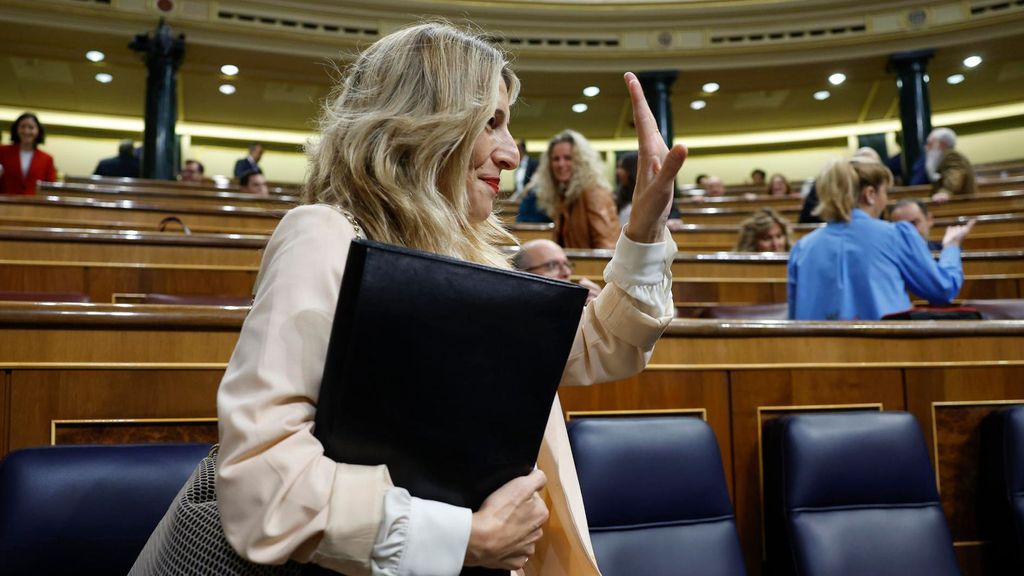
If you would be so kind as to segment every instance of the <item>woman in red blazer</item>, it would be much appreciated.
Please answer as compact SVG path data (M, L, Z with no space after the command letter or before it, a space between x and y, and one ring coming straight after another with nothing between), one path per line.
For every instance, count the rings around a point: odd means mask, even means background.
M56 172L54 162L51 156L36 148L45 141L45 131L35 114L26 112L17 118L11 127L11 145L0 146L0 193L11 194L31 195L36 193L37 181L56 181Z

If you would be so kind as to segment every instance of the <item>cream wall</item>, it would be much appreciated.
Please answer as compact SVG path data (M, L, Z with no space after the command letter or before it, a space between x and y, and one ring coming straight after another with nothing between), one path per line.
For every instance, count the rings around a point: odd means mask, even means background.
M100 159L116 156L120 138L114 138L56 135L51 133L47 135L46 142L40 148L53 156L59 176L70 175L78 176L91 175Z
M1013 160L1018 160L1024 158L1024 127L996 130L982 133L965 135L958 137L957 148L963 152L974 164L998 162Z

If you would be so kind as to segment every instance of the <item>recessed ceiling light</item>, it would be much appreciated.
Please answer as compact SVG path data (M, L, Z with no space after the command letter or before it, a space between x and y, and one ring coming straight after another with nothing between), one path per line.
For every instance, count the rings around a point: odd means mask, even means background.
M700 110L705 108L707 104L705 100L695 100L690 103L691 109L696 110Z
M99 73L95 75L95 79L99 82L105 84L112 82L113 78L112 74L106 73Z
M236 93L236 87L231 84L221 84L218 89L221 93L226 95L230 95Z
M841 73L834 73L828 77L828 81L833 85L837 86L842 84L847 78L845 74Z
M583 89L583 95L587 97L593 97L597 96L600 92L600 88L596 86L588 86Z
M576 103L571 106L572 111L578 113L582 113L588 110L588 105L584 103Z
M707 82L702 87L702 91L709 94L717 92L720 88L719 84L715 82Z
M964 75L959 73L948 76L946 80L948 84L952 85L956 85L962 83L965 79Z
M969 68L973 68L981 64L984 60L979 56L973 55L968 57L963 60L963 65Z
M86 59L92 62L100 62L105 59L105 55L103 52L95 50L91 50L85 53Z
M924 74L923 79L925 83L929 83L930 81L930 77L928 74Z
M825 90L814 92L813 96L815 100L822 101L828 99L831 95L829 91Z
M230 64L224 64L220 69L223 74L229 76L233 76L238 74L239 70L238 66Z

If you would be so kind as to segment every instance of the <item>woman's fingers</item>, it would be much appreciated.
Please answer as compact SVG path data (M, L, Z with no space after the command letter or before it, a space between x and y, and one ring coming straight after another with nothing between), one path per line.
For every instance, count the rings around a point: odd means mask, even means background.
M644 95L642 87L637 77L631 72L627 72L624 77L631 99L634 124L636 128L640 142L641 149L643 149L645 143L645 138L652 133L657 133L660 139L660 134L655 120Z

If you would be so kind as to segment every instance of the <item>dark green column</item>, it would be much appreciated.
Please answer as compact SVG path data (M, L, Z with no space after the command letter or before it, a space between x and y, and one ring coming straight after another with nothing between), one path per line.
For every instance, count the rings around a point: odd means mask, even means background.
M145 115L145 127L142 170L142 178L174 179L177 171L177 152L175 128L177 111L176 92L176 73L184 57L185 43L183 34L173 37L169 26L161 19L157 29L151 34L138 34L128 47L143 55L147 68L147 77Z
M890 57L889 70L896 74L899 97L899 105L902 128L902 164L904 180L908 182L914 165L923 153L923 147L932 128L928 86L925 80L928 61L934 56L934 50L921 50L895 54Z
M668 146L672 147L673 137L673 129L671 105L671 87L677 77L677 71L652 71L638 73L637 76L644 91L645 97L657 123L662 136Z

